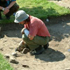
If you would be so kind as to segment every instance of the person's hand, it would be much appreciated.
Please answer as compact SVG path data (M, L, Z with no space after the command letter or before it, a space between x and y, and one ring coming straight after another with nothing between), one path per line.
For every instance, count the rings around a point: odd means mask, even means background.
M9 8L5 8L4 12L2 13L5 15L9 12Z
M27 28L23 28L21 31L22 34L24 34L24 30Z
M19 45L15 50L15 51L19 51L19 52L23 51L23 49L25 48L24 45L23 39L19 44Z

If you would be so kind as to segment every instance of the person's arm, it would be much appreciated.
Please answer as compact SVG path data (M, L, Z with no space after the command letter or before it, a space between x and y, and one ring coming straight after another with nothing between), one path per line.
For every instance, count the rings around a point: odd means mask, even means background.
M0 6L0 10L3 10L4 12L5 8L1 6Z
M21 32L23 34L24 33L30 40L34 40L32 39L35 37L30 35L28 30L25 28L23 28Z
M2 8L4 7L0 6L0 10L2 10Z
M8 13L10 8L16 3L16 1L12 1L9 5L9 6L6 7L3 13L6 14Z
M28 35L28 38L31 40L33 40L34 36L30 35Z
M13 1L9 4L9 6L5 7L9 9L17 2L15 1Z

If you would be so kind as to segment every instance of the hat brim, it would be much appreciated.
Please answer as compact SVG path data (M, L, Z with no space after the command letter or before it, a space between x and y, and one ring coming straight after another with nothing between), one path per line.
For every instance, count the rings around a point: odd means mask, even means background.
M20 22L15 19L14 21L15 23L19 23Z
M30 16L27 14L27 17L23 19L19 20L14 19L16 20L14 20L15 23L19 23L25 20Z

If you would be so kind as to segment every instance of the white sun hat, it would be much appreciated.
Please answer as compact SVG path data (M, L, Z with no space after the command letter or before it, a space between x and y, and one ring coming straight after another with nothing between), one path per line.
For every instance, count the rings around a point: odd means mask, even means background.
M27 19L29 16L30 15L26 14L26 12L22 10L20 10L16 12L15 17L14 23L15 21L15 23L19 23Z

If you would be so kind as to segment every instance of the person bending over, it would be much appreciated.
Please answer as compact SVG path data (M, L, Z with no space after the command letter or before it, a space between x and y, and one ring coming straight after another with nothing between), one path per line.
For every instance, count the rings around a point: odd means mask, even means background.
M20 11L17 11L15 15L15 19L14 22L17 23L24 25L24 27L21 31L22 35L22 40L19 45L19 47L15 50L20 52L24 50L22 49L26 49L24 48L28 49L29 52L30 50L30 54L35 55L41 54L44 50L48 48L48 44L50 39L50 34L46 26L42 20L36 17L29 15L24 11L22 10L18 10Z

